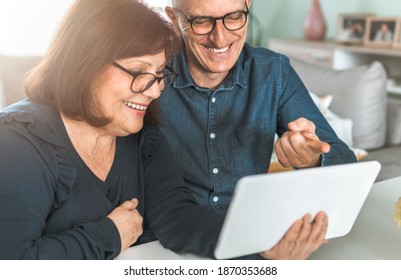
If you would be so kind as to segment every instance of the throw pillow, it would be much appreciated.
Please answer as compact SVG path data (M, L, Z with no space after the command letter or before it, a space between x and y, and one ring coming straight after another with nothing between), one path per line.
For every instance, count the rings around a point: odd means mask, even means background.
M24 92L23 80L25 76L33 67L37 65L41 58L37 56L29 56L25 57L21 56L14 56L0 55L0 79L3 85L3 102L2 107L4 107L21 100L27 97Z
M3 101L4 97L3 86L2 81L0 76L0 111L4 106L4 99Z
M400 127L401 121L401 100L395 99L389 99L389 101L387 107L387 128L386 141L386 145L392 146L401 144L401 125Z
M320 95L330 95L334 96L330 109L336 114L342 118L348 118L352 120L353 124L353 142L354 146L364 149L373 149L382 147L385 143L386 125L386 114L387 98L386 85L387 79L386 72L382 64L376 61L369 65L358 66L351 69L339 71L310 64L291 57L291 64L309 90Z
M314 93L310 92L311 97L314 102L323 115L329 123L337 135L344 143L348 145L350 149L354 152L358 160L359 160L366 156L367 152L363 149L353 147L352 136L352 120L348 119L343 119L339 117L328 109L334 97L330 95L326 96L318 96ZM274 148L273 150L269 170L270 173L274 172L289 171L293 168L284 168L279 162ZM275 134L275 141L278 141L278 136Z
M335 132L340 139L351 148L353 146L352 133L352 120L347 118L341 118L328 109L329 106L333 100L333 96L320 96L320 97L315 94L310 92L312 99L318 108Z

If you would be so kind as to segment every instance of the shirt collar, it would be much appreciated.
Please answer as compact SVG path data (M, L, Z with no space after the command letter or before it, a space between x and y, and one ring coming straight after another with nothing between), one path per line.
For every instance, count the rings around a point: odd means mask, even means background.
M229 72L227 76L223 81L218 87L217 90L232 90L237 84L243 88L247 88L248 84L247 78L249 73L247 73L249 68L246 64L246 57L245 48L248 46L245 46L240 55L235 65ZM173 62L173 68L178 74L178 75L173 84L173 88L179 88L194 87L202 90L195 82L190 74L188 65L185 54L185 47L182 47L180 51L174 59Z

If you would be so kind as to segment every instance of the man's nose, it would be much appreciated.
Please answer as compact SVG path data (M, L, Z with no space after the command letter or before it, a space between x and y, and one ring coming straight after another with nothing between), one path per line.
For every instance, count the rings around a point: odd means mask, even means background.
M227 35L230 31L226 29L224 25L222 20L216 20L216 25L214 29L210 34L210 39L217 45L220 43L225 43L226 39L227 39Z

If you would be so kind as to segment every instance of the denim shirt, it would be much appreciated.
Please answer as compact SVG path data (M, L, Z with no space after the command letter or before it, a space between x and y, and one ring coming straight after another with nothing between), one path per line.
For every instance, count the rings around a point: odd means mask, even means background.
M166 89L158 100L160 107L161 128L173 151L186 181L199 203L220 212L226 212L237 181L243 176L268 172L276 133L280 136L288 129L286 124L301 117L311 120L316 126L316 133L321 140L330 144L332 150L322 156L322 166L352 162L356 160L353 153L337 136L314 104L306 88L291 66L287 57L262 48L253 48L246 44L238 60L222 83L214 90L197 86L189 72L185 56L182 51L173 61L172 68L179 74L172 86Z

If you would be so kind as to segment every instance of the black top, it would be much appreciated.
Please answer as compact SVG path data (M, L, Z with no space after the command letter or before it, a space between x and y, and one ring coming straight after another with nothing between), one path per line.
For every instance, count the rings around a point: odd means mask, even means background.
M201 255L213 256L213 252L224 217L198 205L185 185L173 159L171 152L157 127L148 125L139 133L123 137L118 137L115 158L109 174L104 182L97 178L81 159L72 145L58 112L49 106L26 100L8 107L0 113L0 259L112 259L120 253L121 243L117 228L107 216L112 210L123 202L136 197L139 201L138 210L144 218L144 228L146 233L153 232L164 246L177 252L189 252ZM141 237L138 243L146 241L147 237Z

